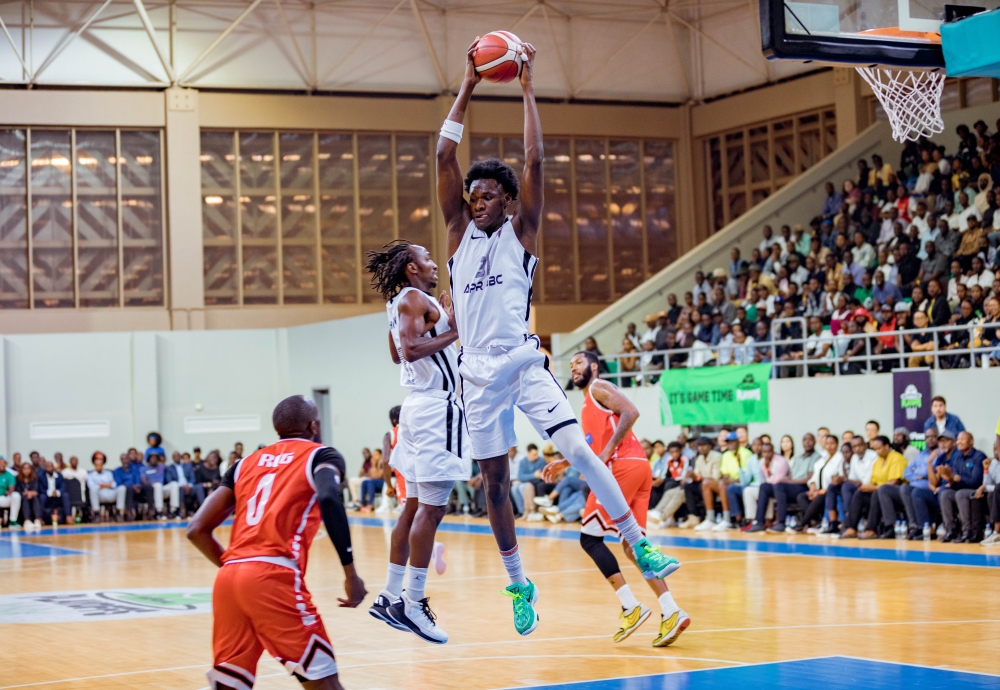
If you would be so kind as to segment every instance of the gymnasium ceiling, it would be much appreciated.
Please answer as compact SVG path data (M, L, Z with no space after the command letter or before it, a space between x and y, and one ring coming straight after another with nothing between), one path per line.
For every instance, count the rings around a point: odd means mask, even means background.
M0 34L0 78L4 84L162 88L172 85L209 89L436 94L456 90L464 65L464 52L474 36L496 29L511 30L537 47L536 94L551 98L670 102L696 101L762 84L808 70L810 65L767 62L761 54L756 0L318 0L176 0L167 3L149 0L25 0L0 3L4 34ZM517 96L517 84L481 86L477 93Z

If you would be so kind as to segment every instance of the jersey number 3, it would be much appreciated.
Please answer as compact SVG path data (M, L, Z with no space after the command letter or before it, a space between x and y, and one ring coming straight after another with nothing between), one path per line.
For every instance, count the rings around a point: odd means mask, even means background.
M276 474L271 473L263 476L258 483L253 496L248 501L247 506L246 521L248 525L255 525L259 523L263 517L266 506L271 493Z

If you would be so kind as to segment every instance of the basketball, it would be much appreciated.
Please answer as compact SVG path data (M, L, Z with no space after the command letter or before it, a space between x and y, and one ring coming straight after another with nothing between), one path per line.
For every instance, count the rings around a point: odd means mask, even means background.
M483 36L477 43L474 59L476 70L485 80L496 83L508 83L519 76L524 57L522 43L518 37L508 31L494 31Z

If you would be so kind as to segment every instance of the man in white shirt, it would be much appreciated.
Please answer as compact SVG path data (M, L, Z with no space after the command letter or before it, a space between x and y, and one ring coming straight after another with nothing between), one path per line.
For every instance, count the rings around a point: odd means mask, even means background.
M873 470L875 463L878 459L878 454L868 446L863 436L854 436L851 441L852 452L853 452L847 477L840 494L844 500L845 511L850 511L853 501L865 499L866 503L870 501L872 495L859 491L862 485L870 484ZM849 528L846 532L852 532Z
M970 291L973 286L978 285L982 288L984 294L987 294L992 287L996 275L986 267L980 255L974 255L971 261L972 270L966 277L965 284Z
M93 470L87 474L86 480L92 513L92 520L100 523L100 504L118 504L118 493L113 473L105 468L106 459L103 453L96 451L92 457ZM124 510L124 490L121 494L120 509Z
M777 241L774 237L772 227L769 225L765 225L762 229L763 236L764 238L759 245L759 249L762 256L769 254L770 247Z
M854 237L854 246L852 253L854 261L866 270L870 270L875 265L875 261L877 257L874 248L866 242L863 233L859 232L855 232Z
M695 274L695 284L692 290L692 292L696 305L700 294L704 294L707 301L710 301L712 290L711 284L705 279L704 273L699 269Z
M916 206L916 211L910 222L910 225L916 225L920 234L921 243L927 241L926 235L931 229L927 219L927 207L925 201L919 201Z
M657 322L658 318L656 314L649 314L644 317L644 322L647 327L647 329L641 338L640 350L641 348L641 344L647 342L655 342L656 336L660 329Z
M800 265L798 254L791 254L788 259L787 266L788 278L797 284L800 290L809 278L809 271Z

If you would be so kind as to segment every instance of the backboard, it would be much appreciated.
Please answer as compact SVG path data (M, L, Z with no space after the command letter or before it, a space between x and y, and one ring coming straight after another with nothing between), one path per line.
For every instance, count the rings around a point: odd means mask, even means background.
M842 64L895 66L910 69L928 68L932 69L945 67L940 38L940 26L943 21L965 16L980 10L1000 8L1000 0L975 0L976 6L950 4L936 0L760 0L760 9L763 52L768 59L788 59Z

